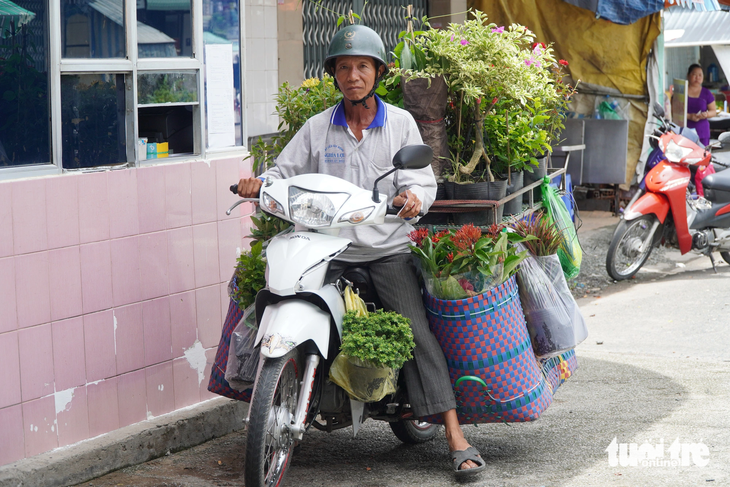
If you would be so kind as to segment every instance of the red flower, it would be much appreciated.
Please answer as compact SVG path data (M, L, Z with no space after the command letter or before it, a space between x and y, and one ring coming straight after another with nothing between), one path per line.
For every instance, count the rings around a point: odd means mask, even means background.
M447 255L447 259L449 263L453 263L454 256L452 252Z
M536 42L532 44L532 48L533 50L538 46L539 46L544 49L546 48L546 45L544 43L540 42Z
M472 224L467 224L457 231L452 238L452 240L457 249L461 250L465 250L471 247L481 236L481 230Z
M564 66L568 66L569 65L568 61L564 60L565 59L561 59L558 61L560 65Z
M428 237L428 230L425 228L420 228L408 234L409 239L414 242L420 248L423 240Z
M449 235L449 231L447 230L443 230L439 232L432 237L432 241L433 243L437 243L445 236Z

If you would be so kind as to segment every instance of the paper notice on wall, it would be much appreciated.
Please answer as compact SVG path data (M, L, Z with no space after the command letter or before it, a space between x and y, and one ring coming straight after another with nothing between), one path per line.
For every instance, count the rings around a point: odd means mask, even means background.
M232 44L206 44L205 49L206 99L206 110L208 133L208 148L215 148L235 146L235 117L234 112L235 94L233 78L233 57Z

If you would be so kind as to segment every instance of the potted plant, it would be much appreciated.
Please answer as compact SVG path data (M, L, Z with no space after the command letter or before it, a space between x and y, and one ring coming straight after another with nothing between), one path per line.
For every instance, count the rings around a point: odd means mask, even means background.
M499 181L494 172L501 173L509 179L511 172L528 171L539 165L536 155L549 151L562 125L567 98L573 89L561 83L561 68L568 63L554 58L551 48L534 42L535 36L528 28L517 24L506 27L487 22L487 17L483 12L469 10L473 18L461 24L450 24L447 29L426 31L414 39L425 56L424 69L410 74L414 76L443 76L449 88L449 98L446 119L450 151L453 165L449 181L457 184ZM499 183L481 199L501 199L506 191L506 183Z
M515 273L518 265L527 255L527 251L518 251L514 244L534 238L520 236L516 233L505 231L505 227L493 224L485 234L472 224L467 224L456 230L444 230L435 234L425 228L418 229L408 235L414 244L409 247L419 259L426 289L434 297L445 300L462 299L482 294L506 281Z

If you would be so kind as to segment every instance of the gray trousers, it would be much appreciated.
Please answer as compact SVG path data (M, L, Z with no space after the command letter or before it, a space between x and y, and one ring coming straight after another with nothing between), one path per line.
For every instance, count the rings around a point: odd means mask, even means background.
M455 408L456 404L444 354L434 335L430 331L415 268L409 254L397 254L366 263L350 263L339 261L331 261L328 273L328 282L334 282L348 267L359 266L368 268L376 290L385 310L397 312L411 320L411 327L416 345L413 351L414 358L404 364L402 371L405 377L409 400L414 413L417 417L421 417L444 412Z

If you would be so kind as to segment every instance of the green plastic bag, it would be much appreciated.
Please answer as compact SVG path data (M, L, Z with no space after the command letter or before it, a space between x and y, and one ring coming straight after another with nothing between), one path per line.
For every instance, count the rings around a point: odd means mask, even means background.
M545 177L541 187L543 204L546 208L548 218L554 223L562 238L562 242L557 252L566 279L570 279L574 278L579 274L582 257L582 251L575 228L565 204L557 192L556 188L549 185L550 177Z

